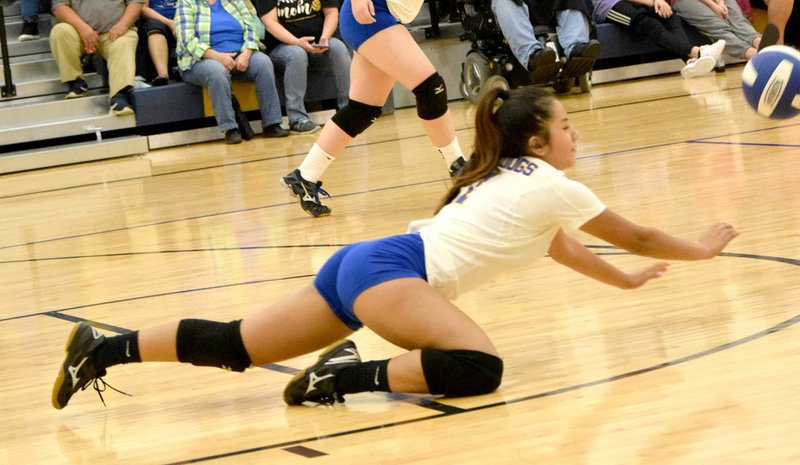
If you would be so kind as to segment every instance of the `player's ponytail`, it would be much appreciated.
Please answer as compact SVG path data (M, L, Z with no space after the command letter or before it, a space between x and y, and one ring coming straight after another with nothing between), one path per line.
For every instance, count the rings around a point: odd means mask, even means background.
M547 122L551 116L551 107L555 97L549 91L536 87L523 87L512 90L497 88L489 89L478 104L475 119L475 138L473 152L463 170L454 180L454 184L445 197L439 209L454 199L462 187L469 185L496 171L501 159L533 156L527 143L531 136L538 135L546 144L549 140Z

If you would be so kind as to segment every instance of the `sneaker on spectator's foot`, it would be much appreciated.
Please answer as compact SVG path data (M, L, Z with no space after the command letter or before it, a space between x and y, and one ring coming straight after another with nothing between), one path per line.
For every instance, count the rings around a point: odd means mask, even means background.
M299 198L301 207L305 212L314 217L329 216L332 209L320 203L319 196L320 192L327 197L331 197L325 190L321 189L322 182L320 181L313 183L302 178L299 168L280 179L281 184L288 189L293 197Z
M154 88L155 87L167 85L169 83L169 79L168 76L160 75L152 79L151 84Z
M302 119L297 121L290 123L289 129L291 134L308 134L313 133L320 129L318 125L309 119Z
M237 144L241 143L243 139L241 134L237 127L226 131L225 134L225 142L230 145Z
M66 356L53 387L52 396L52 404L54 408L61 409L65 407L74 393L80 390L84 390L94 381L106 375L106 369L96 370L92 355L93 351L104 342L105 337L89 324L85 322L80 322L73 327L66 344Z
M289 135L289 131L281 127L280 124L274 124L263 128L262 135L265 138L277 138L286 137Z
M116 93L110 100L110 112L116 116L123 116L130 115L134 114L134 110L128 98L128 94L127 89L123 89Z
M686 65L681 70L681 74L683 78L694 78L705 74L711 71L716 66L716 60L710 56L702 56L699 58L695 58L689 59Z
M562 66L560 78L574 78L592 71L594 64L601 52L602 48L600 42L595 39L592 39L588 42L575 44L572 49L565 64Z
M715 65L719 64L721 60L724 67L724 60L722 57L726 44L725 40L720 39L712 44L700 46L699 51L699 57L709 56L715 59Z
M38 23L25 21L24 20L22 29L20 34L18 37L18 42L30 41L35 40L40 38L38 27Z
M65 97L66 99L70 99L77 98L85 96L88 90L88 84L81 77L66 83L69 89Z
M299 405L307 401L323 404L332 404L336 402L345 402L342 394L336 391L336 377L341 368L356 365L362 361L354 343L349 340L344 340L331 345L323 351L315 364L296 374L286 387L282 396L287 405Z
M529 58L527 67L529 71L531 80L533 84L545 84L554 81L561 67L560 61L557 61L557 53L552 49L546 46L534 52Z
M451 178L456 177L463 169L466 164L466 160L461 155L449 166L449 173Z
M757 50L760 51L769 46L776 45L780 37L780 32L776 25L769 22L765 27L760 40L759 45Z

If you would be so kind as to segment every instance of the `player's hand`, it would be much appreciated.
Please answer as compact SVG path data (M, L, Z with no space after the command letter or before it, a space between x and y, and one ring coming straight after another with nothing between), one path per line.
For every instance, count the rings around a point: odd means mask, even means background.
M711 226L702 234L698 240L698 243L705 247L708 251L707 258L711 258L717 256L727 245L727 244L740 234L732 225L724 222L720 222Z
M634 289L640 287L649 281L649 280L661 277L667 270L669 266L669 263L663 262L659 262L635 273L627 273L627 281L625 289Z
M375 9L372 0L353 0L351 4L354 17L361 24L370 24L376 22L375 17Z

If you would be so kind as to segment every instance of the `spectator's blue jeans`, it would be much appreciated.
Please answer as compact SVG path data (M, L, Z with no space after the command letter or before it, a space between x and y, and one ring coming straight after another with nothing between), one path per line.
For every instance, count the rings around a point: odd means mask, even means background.
M38 25L39 19L38 14L39 12L40 4L39 0L20 0L20 10L23 21L37 23Z
M275 78L273 64L267 55L258 51L254 51L250 59L248 67L244 72L235 71L230 72L218 61L211 59L204 59L196 63L189 70L181 70L181 76L184 82L208 88L208 92L219 130L224 131L238 127L232 105L232 96L231 85L232 79L255 82L256 95L260 108L262 128L280 123L282 119L280 104L275 84Z
M294 122L309 118L304 103L307 86L307 76L309 65L313 73L317 64L322 64L326 61L337 90L337 107L342 108L347 104L350 84L349 78L351 57L347 48L341 40L332 37L329 41L329 48L325 53L319 54L308 53L300 47L295 45L281 44L277 46L269 54L277 71L283 73L283 84L285 96L285 105L289 121Z
M508 41L513 54L523 66L527 66L530 55L544 47L544 45L536 39L533 26L529 19L529 8L524 2L521 6L516 4L514 0L492 0L492 10L503 34ZM588 20L584 14L577 10L562 10L555 13L558 26L557 37L565 55L568 56L574 46L579 43L584 43L589 41L590 26Z

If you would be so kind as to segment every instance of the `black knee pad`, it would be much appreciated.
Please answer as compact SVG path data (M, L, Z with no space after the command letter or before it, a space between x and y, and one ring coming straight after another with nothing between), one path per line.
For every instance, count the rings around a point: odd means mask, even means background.
M335 113L331 120L341 129L351 137L354 138L368 128L382 113L382 107L365 104L354 100L350 100L347 105Z
M224 323L195 319L184 319L179 322L176 341L177 354L179 362L190 363L197 366L211 366L239 372L243 371L252 364L243 342L240 330L241 320L236 320L229 323Z
M442 394L449 397L468 396L484 394L492 392L500 385L503 371L503 362L500 358L480 351L464 350L451 350L423 349L421 358L423 371L430 393L435 394Z
M432 120L438 118L446 113L448 108L448 100L445 82L437 71L412 90L416 98L417 110L418 116L424 120Z

